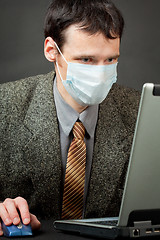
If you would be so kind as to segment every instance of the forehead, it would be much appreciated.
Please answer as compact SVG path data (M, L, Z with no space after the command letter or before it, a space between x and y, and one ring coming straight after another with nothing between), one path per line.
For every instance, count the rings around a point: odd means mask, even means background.
M97 33L93 35L91 35L87 32L86 32L81 29L76 25L71 25L65 32L65 42L63 46L63 53L69 54L76 54L77 52L82 54L82 55L87 53L93 55L102 55L119 54L120 40L119 38L113 39L109 39L105 37L102 33Z

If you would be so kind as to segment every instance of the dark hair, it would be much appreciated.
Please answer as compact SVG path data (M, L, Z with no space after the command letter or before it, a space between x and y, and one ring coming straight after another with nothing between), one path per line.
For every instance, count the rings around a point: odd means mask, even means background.
M103 33L105 37L112 39L119 37L121 38L123 30L124 25L124 21L122 16L120 12L110 0L53 0L51 4L48 9L46 16L45 21L44 31L45 37L51 36L57 44L61 48L65 42L64 33L67 28L72 25L76 24L83 30L91 34L91 35L99 32Z

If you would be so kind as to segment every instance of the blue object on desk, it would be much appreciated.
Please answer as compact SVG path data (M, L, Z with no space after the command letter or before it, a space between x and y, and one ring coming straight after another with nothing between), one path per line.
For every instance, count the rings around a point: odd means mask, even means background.
M21 221L19 225L13 225L13 224L9 226L7 226L3 223L5 222L2 222L2 228L4 235L5 236L9 237L18 236L31 236L32 234L32 230L30 224L28 225L24 225Z

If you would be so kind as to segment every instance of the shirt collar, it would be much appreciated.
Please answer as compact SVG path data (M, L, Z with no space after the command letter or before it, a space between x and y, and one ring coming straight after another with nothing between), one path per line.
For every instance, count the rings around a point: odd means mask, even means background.
M66 103L61 95L57 88L56 79L55 77L54 84L54 90L55 102L57 114L58 119L61 126L64 132L68 137L73 127L78 118L83 124L90 137L93 137L94 135L96 125L98 116L98 109L99 105L93 105L88 107L81 113L80 114L76 111L68 104Z

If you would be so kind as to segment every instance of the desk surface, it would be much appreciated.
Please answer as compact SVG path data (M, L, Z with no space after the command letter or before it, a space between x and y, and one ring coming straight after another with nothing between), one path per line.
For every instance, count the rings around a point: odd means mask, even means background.
M53 221L51 220L43 220L45 221L41 221L42 225L41 230L38 231L34 233L33 237L25 237L11 238L1 237L0 240L10 240L8 239L15 240L37 240L35 239L40 240L75 240L97 240L97 238L89 237L82 236L69 233L65 233L55 230L53 226ZM150 237L152 238L147 238L148 239L158 239L156 238L154 238ZM127 240L129 238L122 238L124 239L123 240ZM140 238L141 240L143 239L141 238ZM145 240L147 239L145 237ZM122 239L118 239L121 240L122 240ZM159 237L157 238L159 239Z

